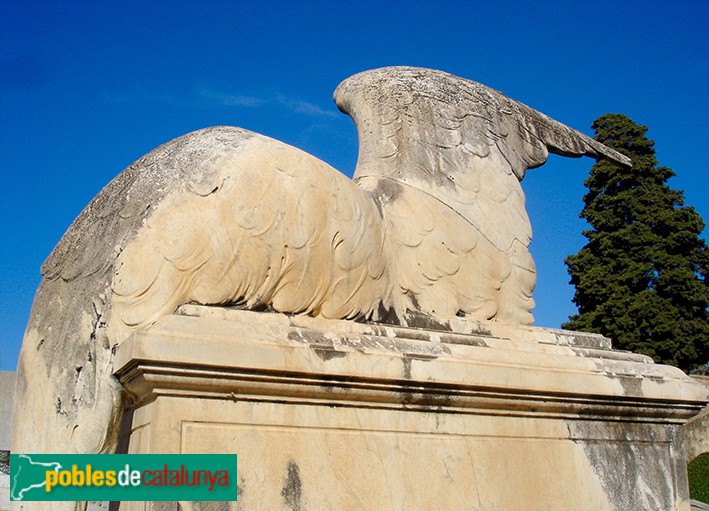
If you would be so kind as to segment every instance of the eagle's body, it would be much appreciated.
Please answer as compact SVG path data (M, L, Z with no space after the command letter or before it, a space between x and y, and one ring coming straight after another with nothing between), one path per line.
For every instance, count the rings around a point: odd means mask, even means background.
M198 131L168 142L134 163L110 183L77 218L43 266L44 279L37 293L21 352L17 387L13 450L17 452L110 452L115 446L115 432L121 412L120 386L112 376L113 349L134 330L148 325L185 303L224 304L333 318L380 320L384 315L405 322L408 313L424 314L443 321L456 315L531 325L535 278L534 265L528 250L531 233L520 182L526 169L543 164L549 151L570 155L604 155L622 161L620 154L484 86L440 72L411 68L389 68L355 75L339 86L335 97L339 107L354 117L362 145L354 181L317 159L281 142L236 128L220 127Z

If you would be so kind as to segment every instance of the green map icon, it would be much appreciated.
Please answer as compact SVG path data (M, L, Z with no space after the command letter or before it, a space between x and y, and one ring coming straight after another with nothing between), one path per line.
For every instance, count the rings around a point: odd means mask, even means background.
M29 500L34 500L33 496L38 493L43 496L46 493L44 489L46 485L46 475L47 471L55 471L57 472L63 468L61 464L55 461L47 462L37 461L32 459L32 455L22 454L18 455L11 455L11 460L10 464L11 470L10 496L12 501Z
M10 454L10 500L15 501L169 501L177 500L196 501L234 501L237 497L237 454L35 454Z

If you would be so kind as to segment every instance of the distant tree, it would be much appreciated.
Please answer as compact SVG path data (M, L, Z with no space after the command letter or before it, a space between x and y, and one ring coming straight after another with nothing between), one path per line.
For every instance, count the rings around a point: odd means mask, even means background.
M614 347L649 355L657 362L675 365L686 370L709 359L709 249L700 235L704 226L702 218L692 207L684 206L683 192L671 189L666 183L675 174L670 168L659 166L655 157L654 142L646 137L647 128L637 124L625 115L609 114L598 118L593 124L597 140L630 157L633 164L632 168L626 168L606 160L597 161L584 184L588 189L580 217L588 221L591 228L583 233L589 242L576 254L565 260L573 284L576 288L574 299L579 311L562 328L603 334L614 341Z

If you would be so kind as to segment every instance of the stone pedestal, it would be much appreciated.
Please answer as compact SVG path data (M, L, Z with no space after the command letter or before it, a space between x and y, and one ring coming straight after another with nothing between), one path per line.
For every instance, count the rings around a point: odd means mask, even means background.
M701 454L709 451L709 407L705 407L702 411L685 424L684 431L687 454L687 461L690 461ZM709 376L693 376L693 379L700 382L709 390Z
M231 503L184 503L186 509L353 510L570 510L689 509L681 425L707 402L707 390L675 368L653 364L647 357L611 350L609 340L596 335L464 321L425 328L403 328L185 305L177 312L127 340L117 352L116 373L134 400L127 452L156 453L237 452L239 499ZM176 509L176 503L122 503L121 509Z

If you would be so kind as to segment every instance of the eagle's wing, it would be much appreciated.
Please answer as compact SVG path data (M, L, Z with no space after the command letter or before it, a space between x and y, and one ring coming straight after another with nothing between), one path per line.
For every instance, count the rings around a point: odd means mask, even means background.
M314 314L332 318L348 318L371 315L376 308L384 269L381 217L373 201L350 180L327 164L298 149L260 135L254 135L235 150L220 157L216 164L219 185L205 196L182 190L163 200L136 238L119 256L112 290L114 294L112 326L116 328L133 328L146 326L184 303L221 304L241 304L250 309L265 307L281 312Z
M456 313L479 319L492 319L525 324L531 323L532 295L536 278L534 264L528 249L532 232L520 183L527 169L543 165L550 151L567 156L605 156L628 165L630 160L588 137L486 86L442 72L420 68L396 67L363 72L343 81L333 95L339 108L354 118L361 144L354 180L381 204L387 226L388 247L396 264L391 269L394 305L399 314L406 308L444 319ZM435 228L429 227L435 217Z
M109 452L115 447L115 432L122 409L120 386L111 373L114 348L135 328L144 327L187 301L208 304L238 303L288 312L306 312L340 318L372 315L386 282L382 257L381 217L375 203L351 181L320 160L275 140L234 128L220 127L199 131L171 141L138 160L104 188L73 223L43 267L44 278L37 293L21 351L15 407L13 449L19 452Z
M239 145L252 136L246 132L215 129L210 132L211 147L205 149L196 137L188 135L169 142L136 161L116 177L92 200L71 225L42 267L43 279L35 296L19 358L13 422L13 449L17 452L110 452L115 448L118 420L122 411L121 387L113 377L112 356L119 339L111 339L107 333L107 324L112 308L112 281L118 255L133 241L156 205L177 189L186 188L197 194L207 194L216 184L216 174L208 165L193 169L187 165L188 160L206 152L217 153Z
M542 165L550 152L568 156L607 157L628 165L629 159L598 142L484 85L436 70L402 67L392 67L363 72L346 79L335 91L335 100L339 108L353 117L357 126L360 142L359 157L354 179L370 176L390 178L428 193L454 208L502 250L509 250L515 238L527 245L532 237L524 204L524 196L518 184L528 169Z

